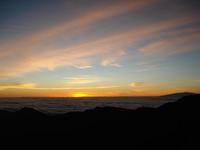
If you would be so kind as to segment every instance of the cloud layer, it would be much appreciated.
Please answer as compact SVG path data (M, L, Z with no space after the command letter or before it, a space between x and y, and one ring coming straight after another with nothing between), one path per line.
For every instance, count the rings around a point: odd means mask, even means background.
M105 66L114 66L119 67L120 65L114 62L117 58L119 54L118 53L116 57L113 52L116 50L116 45L114 48L113 45L114 44L108 45L108 43L112 42L112 37L108 37L108 39L103 37L99 39L95 40L91 40L86 43L69 47L63 49L55 48L38 48L44 42L52 38L56 38L60 36L64 32L76 32L78 28L78 30L84 30L93 24L106 19L126 13L138 10L154 3L155 3L155 0L151 0L135 1L127 0L122 2L116 3L105 8L101 8L87 12L78 18L68 21L64 22L53 27L48 28L44 31L40 31L26 36L21 38L16 41L9 41L0 47L1 52L0 56L2 64L0 66L1 76L9 76L21 74L36 71L43 69L49 69L51 70L57 67L64 66L73 66L82 69L91 68L92 66L90 60L88 60L88 57L93 57L106 54L106 58L103 58L102 64ZM71 37L65 36L66 39ZM113 56L109 56L110 53Z

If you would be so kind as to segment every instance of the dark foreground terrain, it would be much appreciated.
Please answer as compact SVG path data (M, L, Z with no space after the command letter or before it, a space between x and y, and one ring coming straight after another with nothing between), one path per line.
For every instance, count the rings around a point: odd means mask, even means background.
M168 103L163 105L158 108L140 108L136 110L130 110L115 108L97 108L93 110L88 110L84 112L74 112L61 115L49 116L30 108L25 108L15 112L0 111L0 135L2 139L1 142L6 141L18 141L18 143L32 143L32 146L37 144L39 141L46 144L46 148L50 148L52 144L57 144L57 146L64 145L65 149L69 146L89 146L96 145L91 149L96 149L102 147L103 149L108 146L113 148L120 147L124 149L129 146L129 149L147 149L151 148L156 149L190 149L188 150L196 149L200 149L200 95L194 95L190 96L186 96L175 102Z

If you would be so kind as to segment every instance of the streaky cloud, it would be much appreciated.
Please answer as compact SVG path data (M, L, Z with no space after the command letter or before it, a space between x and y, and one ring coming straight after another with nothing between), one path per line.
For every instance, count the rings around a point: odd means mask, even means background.
M14 76L36 71L43 69L53 70L58 67L64 67L64 66L80 68L82 69L91 67L93 62L92 62L91 58L99 57L103 59L101 63L104 66L113 66L118 67L121 65L116 62L121 57L125 57L122 55L117 55L117 51L120 49L126 50L127 46L136 44L148 37L171 29L175 29L181 26L187 25L198 21L198 17L194 15L192 16L190 15L177 18L173 18L166 20L160 20L156 22L149 24L148 26L144 25L123 31L118 32L105 36L99 38L95 38L83 43L73 45L65 48L60 48L44 49L38 53L38 50L32 49L26 47L26 41L24 41L25 45L23 47L21 46L10 44L12 48L8 48L7 52L11 54L7 56L0 54L3 58L0 60L5 63L0 64L1 76ZM162 46L168 44L176 44L185 40L188 40L188 37L181 37L180 39L176 38L172 41L169 41L165 43L163 41L159 43L155 44L151 47L156 47ZM199 36L198 33L194 33L191 37L192 41L197 40ZM21 53L14 53L12 47L18 47ZM148 53L148 50L142 50L139 48L134 49L140 51L144 53ZM183 50L180 50L179 53L186 51L183 47ZM192 50L189 47L187 50L188 51ZM159 50L154 52L160 53Z

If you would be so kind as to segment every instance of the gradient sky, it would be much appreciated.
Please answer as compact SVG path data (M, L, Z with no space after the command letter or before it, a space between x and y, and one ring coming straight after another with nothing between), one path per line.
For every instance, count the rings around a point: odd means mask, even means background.
M200 1L196 0L55 0L0 0L0 96L112 96L157 95L186 91L195 92L200 92L200 5Z

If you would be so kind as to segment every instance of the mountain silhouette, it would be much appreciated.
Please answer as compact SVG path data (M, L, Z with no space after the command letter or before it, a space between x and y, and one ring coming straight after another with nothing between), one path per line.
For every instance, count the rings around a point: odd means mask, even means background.
M159 97L164 98L170 100L170 99L173 100L177 100L185 96L195 95L195 93L189 92L182 92L180 93L175 93L161 96Z
M65 143L69 146L72 142L77 143L81 142L85 144L90 143L105 147L109 145L113 148L120 147L129 147L133 149L147 149L151 148L156 149L200 149L200 116L199 118L200 110L200 95L194 95L186 96L174 102L167 103L157 108L149 108L145 107L134 110L129 110L125 109L108 107L102 108L99 107L91 110L87 110L83 112L74 112L51 116L42 113L30 108L24 108L16 112L0 111L0 122L1 120L0 129L1 137L15 137L23 141L27 140L27 137L32 140L42 139L44 141L53 141L53 143ZM51 147L52 142L48 142L47 146Z

